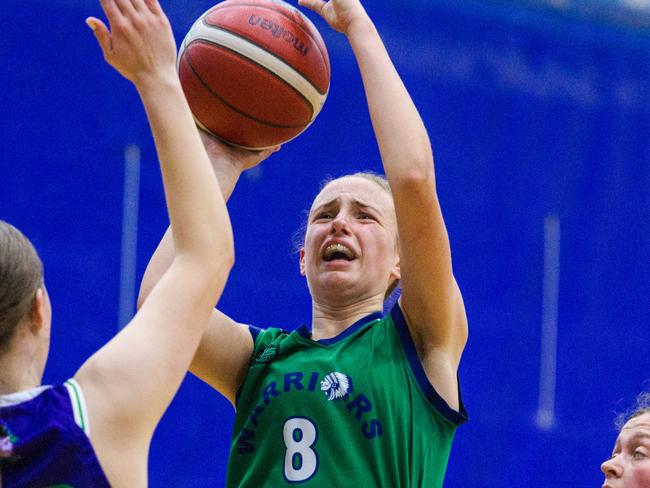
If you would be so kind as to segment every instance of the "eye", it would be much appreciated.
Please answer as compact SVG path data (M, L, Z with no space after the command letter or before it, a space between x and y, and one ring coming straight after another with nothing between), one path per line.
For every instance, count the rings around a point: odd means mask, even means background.
M335 215L331 212L327 211L323 211L318 213L314 216L313 220L328 220L333 218L334 216Z
M634 459L637 460L643 459L647 457L646 453L641 450L642 449L638 449L634 451L633 456Z
M373 216L365 212L359 212L358 214L358 218L361 220L376 220Z

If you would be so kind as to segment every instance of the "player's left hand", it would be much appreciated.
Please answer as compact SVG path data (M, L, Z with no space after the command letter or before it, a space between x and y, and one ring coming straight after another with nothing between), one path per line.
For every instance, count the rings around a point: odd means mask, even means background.
M347 34L350 26L358 19L362 19L367 17L365 10L358 0L298 0L298 4L313 11L322 17L334 30Z
M109 22L110 30L99 18L89 17L85 20L93 31L106 61L125 77L137 85L149 79L157 79L163 76L175 76L176 48L171 27L157 0L99 0Z

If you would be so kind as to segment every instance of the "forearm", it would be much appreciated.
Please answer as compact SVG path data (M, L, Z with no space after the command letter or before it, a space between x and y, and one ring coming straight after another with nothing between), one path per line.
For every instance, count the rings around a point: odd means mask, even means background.
M141 282L137 302L137 309L141 307L153 288L170 266L174 258L174 243L170 227L168 228L155 251L148 264Z
M210 155L210 159L212 164L213 170L218 180L221 192L226 202L229 200L240 177L243 171L237 164L227 157Z
M142 305L149 294L155 285L171 264L175 255L174 241L171 228L168 228L148 264L141 283L137 302L138 308ZM212 165L213 171L217 178L222 195L226 201L230 198L243 170L236 160L220 154L208 153ZM204 134L200 134L206 144L214 143L205 138L211 137Z
M255 166L279 149L279 146L261 151L251 151L235 147L222 142L203 131L199 131L199 133L211 162L213 170L218 179L221 191L226 201L229 199L242 173L246 170Z
M362 77L371 119L386 175L393 186L400 181L411 178L433 180L433 157L427 132L420 116L411 98L393 64L379 35L372 21L365 15L360 17L350 24L347 34L348 39L356 57Z
M217 186L205 152L177 77L173 76L142 81L136 84L147 114L156 145L164 184L169 216L173 231L175 249L177 253L186 251L204 256L219 250L228 251L232 246L232 237L229 220L222 196Z
M400 242L400 261L403 307L418 344L454 344L450 349L457 355L466 333L466 322L461 295L454 281L449 240L437 195L432 151L426 128L410 96L396 70L375 27L367 16L357 15L346 31L361 71L370 114L380 151L384 169L394 197Z
M137 302L139 309L155 285L171 264L175 255L174 241L171 228L168 228L148 264L141 283ZM230 198L244 168L236 158L229 157L213 150L209 150L208 155L214 173L217 177L221 193L226 201ZM208 149L217 147L220 143L213 140L206 134L200 133L201 138Z

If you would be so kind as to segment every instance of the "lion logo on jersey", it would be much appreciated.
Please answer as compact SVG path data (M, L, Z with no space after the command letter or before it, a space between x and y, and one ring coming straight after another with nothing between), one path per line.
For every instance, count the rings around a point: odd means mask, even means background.
M348 396L353 391L353 384L351 378L345 374L338 372L331 372L325 376L325 377L320 383L320 387L327 397L328 401L335 400L340 400Z

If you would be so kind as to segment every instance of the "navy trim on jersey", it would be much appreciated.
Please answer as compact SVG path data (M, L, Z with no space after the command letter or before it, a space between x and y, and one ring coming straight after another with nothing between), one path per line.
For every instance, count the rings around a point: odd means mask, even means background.
M398 303L396 303L390 313L406 355L412 371L420 387L429 401L437 411L457 426L468 420L467 415L460 392L460 382L458 383L459 387L459 411L454 410L447 403L438 393L429 381L419 358L405 318Z
M258 336L262 330L261 328L256 327L252 325L248 325L248 328L254 342L254 344Z
M375 312L364 317L351 325L338 335L332 338L313 341L323 345L331 345L347 337L355 332L368 323L381 319L384 316L379 312ZM303 338L312 340L311 337L311 332L304 323L296 331Z

